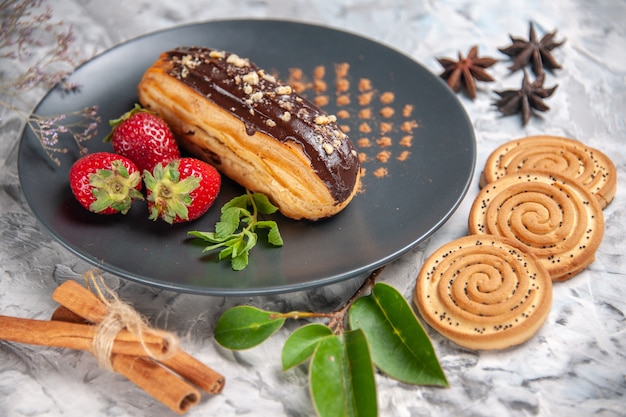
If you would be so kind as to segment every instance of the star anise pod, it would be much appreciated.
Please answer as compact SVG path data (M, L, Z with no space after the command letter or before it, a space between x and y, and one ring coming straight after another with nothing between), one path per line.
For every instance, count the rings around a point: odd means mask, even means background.
M476 87L475 80L486 82L492 82L495 80L484 70L499 61L489 57L478 57L478 46L473 46L469 51L466 58L459 52L458 55L458 61L448 58L437 58L438 62L443 66L444 70L440 75L454 92L458 92L463 86L469 97L473 99L476 97Z
M550 88L544 88L543 84L545 80L545 73L540 73L532 84L529 80L527 72L524 69L524 76L522 82L522 86L520 90L515 90L495 91L501 98L495 102L498 109L505 115L511 115L521 112L524 126L528 122L533 114L532 108L541 111L546 111L550 109L543 99L550 97L554 92L558 86L558 84Z
M560 46L566 41L557 42L553 40L556 35L556 31L545 34L538 42L536 33L532 22L530 22L529 39L527 40L509 35L512 43L509 47L499 48L499 51L509 56L514 58L513 64L508 68L512 71L516 71L524 67L530 62L532 62L532 69L535 75L542 74L544 66L550 69L560 69L561 67L557 60L552 56L551 51L555 48Z

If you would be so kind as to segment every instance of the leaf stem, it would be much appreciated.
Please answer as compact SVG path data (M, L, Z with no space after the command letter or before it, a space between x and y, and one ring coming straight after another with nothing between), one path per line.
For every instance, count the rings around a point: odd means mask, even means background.
M331 313L331 319L328 324L328 327L336 334L341 334L345 329L345 321L346 315L353 303L367 291L368 291L375 285L375 281L383 270L385 266L382 266L371 273L353 295L340 307Z
M345 331L345 319L348 312L353 303L367 291L371 290L374 285L377 278L385 267L383 266L370 273L370 274L364 281L354 294L343 304L338 308L329 313L293 311L286 313L272 313L270 316L271 319L295 319L295 320L307 318L326 318L330 319L327 325L337 336Z
M246 192L248 199L252 206L252 211L251 220L249 224L252 225L252 224L256 224L258 215L258 209L255 201L250 190L246 188ZM248 225L247 229L251 228Z
M310 312L292 311L294 312L282 313L274 313L270 314L270 318L273 319L283 318L287 319L291 319L314 318L330 318L334 317L334 313L324 313Z

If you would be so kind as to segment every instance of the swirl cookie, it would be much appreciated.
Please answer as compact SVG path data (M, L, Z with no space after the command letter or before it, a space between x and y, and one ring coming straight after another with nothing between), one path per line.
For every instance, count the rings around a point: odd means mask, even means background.
M604 218L599 204L590 191L579 182L558 174L551 174L544 172L531 172L506 175L482 188L471 206L468 223L470 234L494 234L518 241L537 257L550 273L553 281L561 281L569 279L587 266L594 260L596 251L602 239L604 231Z
M436 250L425 262L417 278L414 296L414 301L421 315L428 324L444 336L462 346L472 349L502 349L523 343L532 337L544 323L550 311L552 299L552 281L547 271L537 259L516 242L499 236L477 235L463 237L448 243Z
M484 186L507 174L532 171L546 171L559 173L582 183L596 197L602 208L606 207L615 196L617 185L617 175L615 166L609 157L598 150L591 148L576 140L561 137L540 135L523 138L506 143L494 150L487 160L480 181L480 187Z

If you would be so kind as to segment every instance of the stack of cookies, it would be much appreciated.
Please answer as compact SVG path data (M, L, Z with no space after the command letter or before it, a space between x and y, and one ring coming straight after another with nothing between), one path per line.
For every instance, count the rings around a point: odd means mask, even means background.
M480 181L481 189L470 209L468 225L470 235L451 242L436 250L425 262L417 278L414 302L425 321L442 334L462 346L473 349L502 349L522 343L532 337L548 318L552 297L552 282L568 280L592 263L604 232L603 210L616 194L616 169L612 161L603 153L572 139L550 136L533 136L512 141L497 148L487 159Z

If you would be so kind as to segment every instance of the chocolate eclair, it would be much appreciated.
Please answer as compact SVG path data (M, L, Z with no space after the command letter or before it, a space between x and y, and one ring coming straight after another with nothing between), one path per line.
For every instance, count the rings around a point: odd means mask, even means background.
M163 117L177 135L181 147L197 157L213 164L225 175L249 190L266 194L285 216L295 219L319 220L335 215L347 206L358 190L360 179L360 167L357 153L347 135L341 131L334 116L328 114L246 58L230 52L200 47L181 47L163 53L145 73L138 86L139 101L142 105Z

